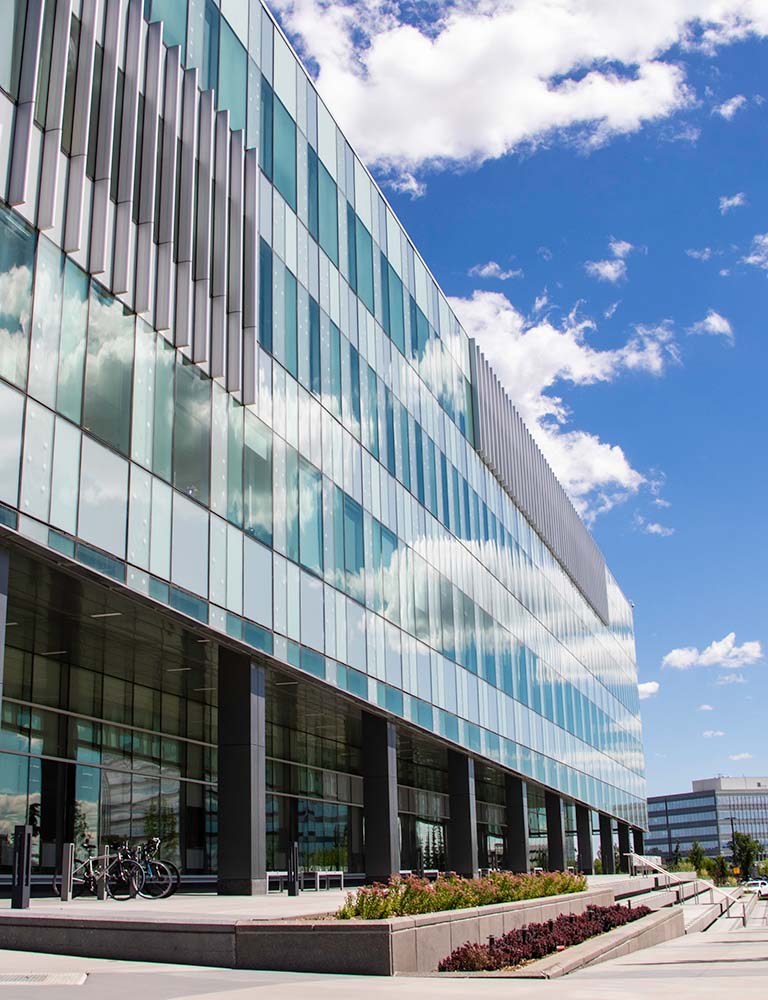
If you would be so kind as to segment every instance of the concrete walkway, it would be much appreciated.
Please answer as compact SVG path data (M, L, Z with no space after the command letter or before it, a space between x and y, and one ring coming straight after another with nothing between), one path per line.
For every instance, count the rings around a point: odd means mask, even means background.
M649 997L675 997L681 1000L720 1000L737 996L742 1000L765 1000L768 977L768 902L759 902L746 929L736 920L719 921L709 932L685 937L551 982L495 979L408 978L388 979L232 971L181 966L117 962L17 952L0 951L0 984L5 973L87 972L87 981L81 986L0 986L0 1000L165 1000L268 1000L272 998L304 1000L308 995L336 1000L384 997L425 1000L505 998L509 1000L595 1000L645 1000Z

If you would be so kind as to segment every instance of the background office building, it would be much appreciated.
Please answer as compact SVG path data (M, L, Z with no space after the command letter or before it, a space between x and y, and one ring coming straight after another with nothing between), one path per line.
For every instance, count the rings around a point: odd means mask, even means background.
M646 849L649 854L658 855L669 861L678 850L683 857L688 854L694 842L698 841L707 857L715 857L720 854L730 858L731 851L729 845L735 832L745 833L763 845L762 858L768 854L768 777L719 777L692 781L692 792L666 796L649 797L648 802L648 817L649 831L646 836Z
M217 876L222 891L263 891L266 870L285 868L288 844L299 839L303 865L384 876L401 869L592 865L592 828L600 829L606 858L646 826L645 788L631 611L599 553L476 345L467 338L439 288L265 8L252 1L31 0L9 4L0 45L0 578L7 603L0 740L0 864L8 871L12 826L39 810L36 871L51 871L66 840L161 837L186 874Z

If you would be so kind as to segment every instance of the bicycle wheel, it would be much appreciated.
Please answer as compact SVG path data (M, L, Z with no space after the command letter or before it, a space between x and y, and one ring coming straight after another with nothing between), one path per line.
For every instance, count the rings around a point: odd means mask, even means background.
M113 899L123 901L134 897L140 893L144 883L144 871L137 862L118 859L110 865L107 874L106 888L109 896Z
M166 860L162 860L162 864L170 871L172 879L172 887L168 895L171 895L177 891L180 885L181 879L180 872L177 866L173 862Z
M152 860L144 862L144 883L138 894L144 898L159 899L168 897L174 891L174 882L172 874L167 865L162 862Z

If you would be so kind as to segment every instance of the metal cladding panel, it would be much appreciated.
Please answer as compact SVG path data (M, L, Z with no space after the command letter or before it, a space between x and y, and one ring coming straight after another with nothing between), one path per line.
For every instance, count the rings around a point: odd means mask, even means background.
M608 624L609 614L605 563L599 549L552 471L505 390L474 341L471 341L471 367L475 421L476 447L480 455L603 622Z
M50 65L48 96L43 147L37 224L39 229L46 230L53 228L58 194L60 153L63 121L64 100L72 5L71 0L59 0L56 6Z
M18 206L26 204L28 197L28 182L35 102L36 102L38 71L42 33L42 23L43 5L42 0L30 0L27 6L27 18L21 57L21 65L18 94L18 98L11 154L10 175L8 200L11 205Z

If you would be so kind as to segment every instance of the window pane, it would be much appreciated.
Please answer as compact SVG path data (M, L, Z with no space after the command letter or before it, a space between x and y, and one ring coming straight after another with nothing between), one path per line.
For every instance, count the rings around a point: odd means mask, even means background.
M222 20L220 30L220 55L218 97L218 106L219 110L230 109L230 127L234 130L244 129L246 121L247 79L247 56L245 50L226 21Z
M23 40L27 3L22 0L11 0L11 2L4 2L2 6L3 16L3 31L0 37L0 87L16 99L18 87L21 55L23 47Z
M134 343L134 318L121 303L93 284L91 288L87 351L83 427L123 453L128 454L130 431L132 375Z
M297 376L297 280L289 270L285 268L284 277L285 321L285 368L296 378Z
M218 72L219 28L220 20L219 12L212 0L206 0L203 34L203 51L199 86L202 91L217 88Z
M317 470L300 458L299 471L299 512L300 534L300 560L303 567L318 573L322 572L323 564L322 525L322 476Z
M79 424L81 419L83 380L88 314L88 275L67 258L65 267L59 368L58 379L57 409L62 415Z
M187 4L176 0L151 0L151 14L149 18L150 22L163 21L163 40L167 47L181 45L182 65L185 61L185 50L187 23Z
M308 230L315 240L319 240L319 192L318 188L319 182L319 163L317 155L313 147L307 146L308 166L307 182L308 190Z
M363 525L363 516L362 507L348 496L344 494L344 564L347 588L349 595L360 602L364 602L365 580L364 573L365 569Z
M310 296L309 301L309 388L315 395L320 395L321 389L320 329L320 313L318 303Z
M172 582L203 597L207 597L208 589L208 513L196 504L175 493L173 497L172 550Z
M244 481L243 493L244 499L244 527L248 533L271 546L272 538L272 448L271 433L267 427L251 413L247 411L245 421Z
M56 393L56 380L61 316L64 256L48 239L40 238L38 245L35 280L34 312L31 337L28 393L53 409Z
M14 214L0 205L0 376L22 387L26 382L32 296L32 279L34 263L35 240L34 233Z
M374 310L372 239L371 235L360 220L356 218L356 254L357 276L357 293L372 314Z
M279 100L275 97L274 102L274 184L294 211L296 211L296 126L288 112Z
M157 336L156 342L153 441L153 459L152 466L154 473L167 481L171 480L174 403L174 383L175 349L161 336Z
M319 167L319 239L320 245L334 264L338 267L338 206L337 187L331 176L324 166L320 162Z
M230 521L238 526L242 526L243 520L243 437L244 407L239 404L230 395L228 410L227 480L227 487L228 503L227 516Z
M389 309L391 338L402 353L405 354L404 307L402 282L391 266L387 264L389 277Z
M263 348L271 353L272 347L272 252L268 244L261 238L260 243L259 276L259 341Z
M127 518L128 462L84 435L82 445L78 534L83 540L120 558L125 559Z
M273 177L273 113L274 97L272 89L262 76L261 95L261 132L260 165L263 172L270 181Z
M174 485L189 496L205 504L209 502L211 415L211 380L196 366L179 357L176 367L175 424L173 452L174 456Z
M330 406L333 413L337 418L341 418L342 390L341 357L340 333L339 328L331 321L330 326L330 342L331 392Z
M0 501L15 507L18 502L18 498L24 398L21 394L0 382Z
M286 510L285 514L286 528L286 556L295 562L299 562L299 492L298 459L297 453L291 446L286 446Z

